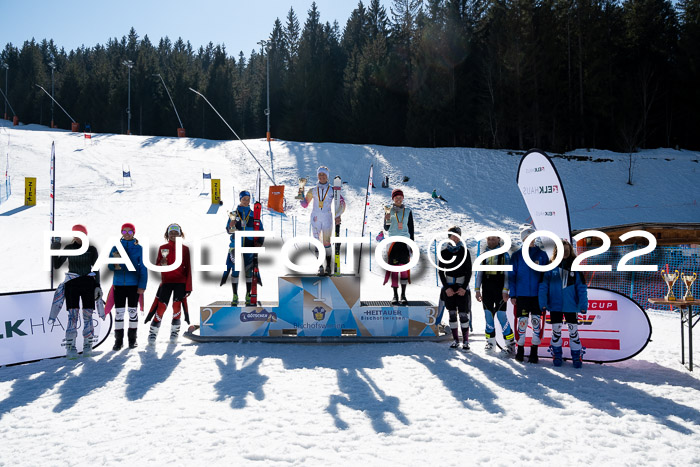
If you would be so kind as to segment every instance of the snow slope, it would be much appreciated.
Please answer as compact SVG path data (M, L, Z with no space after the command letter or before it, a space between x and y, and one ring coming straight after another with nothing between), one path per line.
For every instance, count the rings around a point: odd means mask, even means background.
M700 463L700 381L679 364L678 315L652 311L653 341L635 360L615 364L553 369L548 359L537 365L524 365L483 352L483 317L479 303L473 302L474 332L471 355L456 354L443 344L304 346L252 344L159 344L156 354L133 351L111 352L111 339L94 360L53 360L0 369L0 465L196 464L399 464L570 463L686 465ZM12 128L0 120L0 156L8 150L14 195L0 207L0 292L49 288L48 272L41 271L43 235L48 226L50 142L55 141L57 156L56 228L69 229L76 222L84 223L101 251L125 220L136 224L138 239L157 246L169 222L180 222L190 242L203 238L212 264L221 261L229 239L223 230L233 191L253 188L257 166L240 142L95 134L90 143L80 135L33 125ZM359 235L369 163L375 163L375 193L371 200L369 229L375 235L381 227L382 205L388 203L390 190L379 188L383 174L389 174L393 186L400 186L415 213L419 244L426 251L431 233L457 223L469 235L496 228L512 232L529 217L514 180L520 156L508 151L455 148L424 149L371 146L248 140L247 144L279 184L286 184L287 217L265 216L266 227L291 238L295 221L298 236L308 232L308 213L293 200L299 175L314 178L317 165L324 164L347 181L348 212L342 219L350 234ZM699 222L698 153L660 149L636 154L635 185L627 185L627 156L603 151L569 153L612 162L554 159L567 193L574 229L644 221ZM230 287L218 288L218 273L196 275L191 308L230 296ZM424 267L409 288L409 299L436 299L434 269ZM391 289L379 287L375 263L370 274L366 254L363 263L363 299L389 298ZM208 195L202 195L202 169L221 179L224 205L213 214ZM22 209L24 176L38 177L38 206ZM122 187L121 169L129 165L134 187ZM151 275L146 302L153 299L158 275ZM446 205L429 198L433 187L450 202ZM277 290L266 283L261 298L273 299ZM274 259L263 264L263 278L273 272ZM145 343L145 328L141 324L140 341Z

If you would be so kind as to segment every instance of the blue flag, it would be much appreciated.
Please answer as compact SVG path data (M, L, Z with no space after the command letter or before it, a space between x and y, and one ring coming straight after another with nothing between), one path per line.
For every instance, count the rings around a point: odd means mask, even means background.
M130 171L123 171L123 176L124 178L129 177L130 179Z
M211 173L203 173L203 179L211 179Z

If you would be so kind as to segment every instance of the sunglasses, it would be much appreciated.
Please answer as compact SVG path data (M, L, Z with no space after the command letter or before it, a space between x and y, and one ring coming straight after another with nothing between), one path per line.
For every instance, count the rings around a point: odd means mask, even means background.
M179 236L181 234L181 230L179 227L175 226L172 226L168 229L168 233L176 232Z
M122 235L133 235L135 233L134 230L126 230L126 229L121 231Z

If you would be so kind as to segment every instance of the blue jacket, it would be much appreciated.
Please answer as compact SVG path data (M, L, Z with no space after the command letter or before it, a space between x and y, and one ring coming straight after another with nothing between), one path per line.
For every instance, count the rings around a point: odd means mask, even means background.
M113 286L136 286L140 289L146 289L148 277L148 272L143 262L143 258L142 247L134 240L127 241L121 238L121 243L134 267L136 271L129 271L123 263L120 270L115 270L115 264L108 264L109 270L114 271ZM110 253L110 257L118 250L114 246Z
M550 311L569 313L577 313L587 310L588 306L587 291L587 286L580 272L568 272L570 285L564 288L562 277L563 270L559 267L545 273L539 288L539 304L541 308L546 308Z
M254 215L253 211L250 207L240 206L240 204L237 208L239 219L235 224L236 230L240 230L251 231L255 230L254 225ZM249 247L254 246L254 237L246 237L244 241L244 246ZM235 248L235 238L234 234L231 234L229 248ZM231 227L232 220L229 218L227 221L226 227L227 233ZM258 247L264 244L264 238L257 238ZM261 218L260 223L260 230L265 230Z
M522 256L522 248L515 252L511 258L511 263L514 269L508 275L509 290L510 296L514 298L521 297L536 297L539 293L539 286L541 279L542 273L533 270L526 264ZM529 251L531 260L537 264L541 265L545 265L549 263L549 259L546 253L536 246L530 246Z

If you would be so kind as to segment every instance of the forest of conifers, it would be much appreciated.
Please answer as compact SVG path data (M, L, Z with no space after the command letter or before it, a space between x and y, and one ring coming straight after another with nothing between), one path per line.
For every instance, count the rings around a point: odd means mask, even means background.
M454 146L564 151L579 148L602 148L630 152L638 148L665 147L700 149L700 0L624 0L393 0L387 9L377 0L358 4L345 23L322 23L315 2L302 18L292 9L282 13L269 33L260 31L268 43L249 53L232 54L224 45L212 43L194 50L184 32L175 42L167 37L156 40L133 28L122 39L112 38L104 44L67 51L51 39L29 39L20 46L7 43L0 53L0 89L5 90L4 64L8 65L8 97L21 122L50 125L51 99L34 84L51 91L51 61L55 62L55 97L81 125L90 124L93 132L127 133L127 68L122 62L131 59L131 133L140 135L175 136L179 124L158 74L167 84L188 136L215 139L232 139L232 133L191 87L202 92L243 139L266 136L266 59L270 67L270 116L272 137L288 140L418 146ZM71 122L59 108L54 109L56 126L68 129Z

